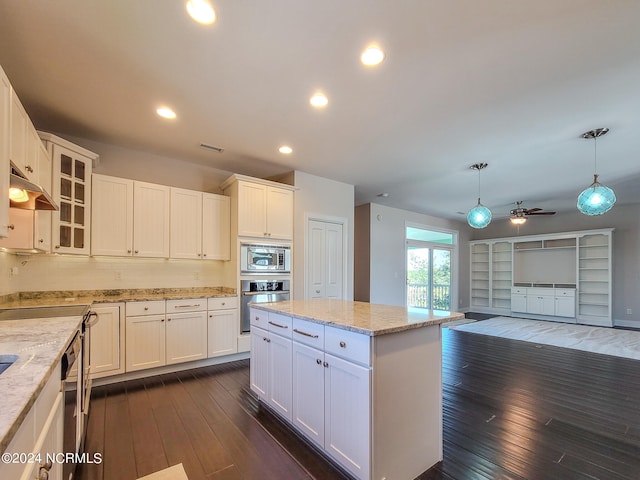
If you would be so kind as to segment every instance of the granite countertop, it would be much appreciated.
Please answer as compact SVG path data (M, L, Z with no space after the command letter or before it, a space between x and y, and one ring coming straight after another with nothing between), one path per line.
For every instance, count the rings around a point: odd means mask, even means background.
M63 355L64 351L78 329L82 320L82 315L64 317L0 321L0 355L17 355L18 359L5 371L0 376L0 446L0 452L4 452L20 426Z
M406 330L440 324L464 318L464 313L419 309L409 309L402 307L332 299L314 299L310 300L296 300L268 303L253 304L252 307L283 314L372 336L394 333Z
M196 287L194 288L167 288L133 289L89 290L24 292L3 296L0 300L0 308L15 308L39 306L50 306L101 303L113 303L129 301L140 301L216 297L236 296L236 289L224 287Z

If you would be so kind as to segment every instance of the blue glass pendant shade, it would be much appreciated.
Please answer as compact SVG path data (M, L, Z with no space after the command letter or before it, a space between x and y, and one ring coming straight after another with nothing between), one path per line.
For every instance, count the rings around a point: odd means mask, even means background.
M478 199L478 204L468 212L467 219L468 223L471 227L479 229L484 228L491 222L492 216L491 211L480 203L480 199Z
M577 207L582 213L590 216L601 215L607 212L612 208L616 201L616 197L613 191L609 188L603 185L598 182L598 175L594 175L594 183L588 187L578 196Z

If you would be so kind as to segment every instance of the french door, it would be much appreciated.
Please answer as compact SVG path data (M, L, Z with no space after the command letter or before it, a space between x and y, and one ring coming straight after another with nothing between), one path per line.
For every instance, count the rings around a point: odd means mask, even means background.
M416 242L407 241L407 280L406 299L407 307L441 310L451 310L451 265L452 249L420 245Z

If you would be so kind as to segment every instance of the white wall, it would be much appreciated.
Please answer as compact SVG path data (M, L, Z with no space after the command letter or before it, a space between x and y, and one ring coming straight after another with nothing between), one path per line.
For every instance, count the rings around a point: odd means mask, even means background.
M493 221L487 228L473 231L473 239L481 239L509 237L520 235L529 235L606 228L615 228L613 235L613 303L612 307L614 324L640 327L640 204L633 205L615 205L612 210L601 216L590 217L582 214L578 211L573 212L559 213L553 216L529 217L527 223L518 230L507 220ZM632 314L627 314L627 309L631 309Z
M306 219L310 216L321 218L329 217L346 219L346 228L348 235L347 244L344 251L347 261L345 292L345 299L353 299L354 231L354 218L355 186L302 172L294 171L293 184L298 188L294 195L294 241L293 245L294 253L294 299L304 299L304 281L305 277L304 258L304 250L306 231Z
M458 257L457 262L453 258L452 272L456 272L457 284L452 285L458 292L452 292L452 299L457 295L459 300L456 308L463 309L468 305L468 265L469 261L468 253L469 229L464 223L403 210L372 203L369 210L370 230L369 269L370 267L369 302L374 303L404 306L405 302L406 267L405 262L405 226L406 222L424 225L429 227L458 231ZM366 214L366 210L359 207L357 211L357 215ZM355 248L361 248L358 243ZM361 284L357 289L361 291Z

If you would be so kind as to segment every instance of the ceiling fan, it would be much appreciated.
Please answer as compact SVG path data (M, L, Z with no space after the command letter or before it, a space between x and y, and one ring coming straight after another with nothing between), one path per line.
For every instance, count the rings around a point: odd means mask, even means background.
M545 211L541 208L533 208L529 209L522 207L523 201L516 201L516 208L510 210L510 222L516 225L521 225L525 223L527 219L526 216L541 215L553 215L557 213L554 211Z

